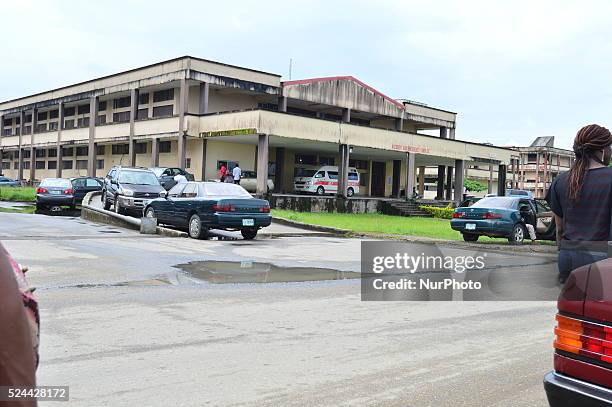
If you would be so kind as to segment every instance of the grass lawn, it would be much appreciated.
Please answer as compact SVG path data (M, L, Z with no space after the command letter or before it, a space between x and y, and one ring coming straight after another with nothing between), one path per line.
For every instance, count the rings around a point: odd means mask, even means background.
M31 202L35 202L36 189L32 187L0 187L0 201L12 201Z
M273 216L303 223L346 229L358 232L367 232L385 234L391 234L415 236L448 240L463 240L461 234L450 228L450 220L431 218L409 217L392 216L379 214L353 214L331 213L316 213L298 212L287 210L274 209L272 212ZM478 240L483 243L507 243L507 239L483 237Z

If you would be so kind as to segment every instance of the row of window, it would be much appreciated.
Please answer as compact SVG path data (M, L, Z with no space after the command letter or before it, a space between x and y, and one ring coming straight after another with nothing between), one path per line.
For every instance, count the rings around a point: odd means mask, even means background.
M314 154L296 154L294 162L295 164L310 165L326 165L333 166L335 161L334 157L326 156L318 156ZM354 167L358 169L367 170L369 169L369 164L367 160L363 160L349 159L349 167Z
M76 156L88 156L89 146L82 146L80 147L62 147L62 157L70 157L74 156L76 151ZM36 149L35 154L36 158L44 158L46 157L53 158L57 157L57 149L53 148L51 149ZM113 155L120 155L129 154L129 144L113 144L111 147ZM172 153L171 143L170 141L159 141L159 153ZM135 143L135 154L147 154L147 143ZM19 158L19 151L8 151L2 153L2 158L11 160ZM98 145L96 148L96 155L105 155L106 147L105 145ZM29 149L23 149L23 158L26 159L30 158L31 154Z
M79 170L86 170L88 161L86 160L76 160L76 164L71 160L63 160L62 163L62 169L69 170L75 168ZM48 169L49 170L53 170L57 169L57 161L36 161L35 169L42 170ZM96 160L96 166L98 170L104 170L104 159ZM11 162L2 162L2 169L6 170L10 170L11 166ZM30 170L30 162L25 160L22 164L22 168L25 170ZM14 170L19 170L19 164L20 163L16 162L12 165Z

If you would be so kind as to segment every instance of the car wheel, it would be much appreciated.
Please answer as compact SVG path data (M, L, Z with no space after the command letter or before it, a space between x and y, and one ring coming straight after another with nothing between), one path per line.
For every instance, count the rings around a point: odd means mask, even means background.
M352 197L354 195L354 191L353 188L348 188L347 193L347 197Z
M527 232L525 228L522 224L517 224L513 227L511 235L508 238L508 240L511 244L518 245L524 244L523 243Z
M320 185L317 189L317 195L324 195L325 193L325 189L321 186Z
M195 214L190 217L188 228L188 233L191 238L198 239L204 239L208 237L208 231L206 227L202 225L201 219L200 219L199 215Z
M157 217L157 216L153 208L150 207L146 209L145 213L145 217L147 218L156 219Z
M466 233L462 233L464 241L469 242L475 242L479 239L479 235Z
M258 230L256 229L241 229L241 233L244 239L247 240L251 240L255 238L258 232Z
M116 198L114 202L114 209L115 213L120 214L124 214L124 211L120 204L119 198Z
M111 204L105 191L102 196L102 198L103 206L104 210L110 210Z

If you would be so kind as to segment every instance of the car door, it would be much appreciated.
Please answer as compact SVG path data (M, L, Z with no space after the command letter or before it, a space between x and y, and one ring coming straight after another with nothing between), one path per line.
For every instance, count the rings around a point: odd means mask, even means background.
M534 204L536 208L536 231L538 235L548 238L553 238L555 234L555 229L554 218L553 213L548 204L545 200L541 199L535 199Z
M178 174L178 172L176 168L167 168L162 174L160 181L163 187L167 190L169 190L173 188L176 184L174 180L174 176Z
M117 186L117 185L112 182L117 180L117 171L116 169L112 169L108 174L105 180L105 188L107 192L107 197L112 200L114 200L116 192Z
M157 213L157 217L159 222L176 226L181 226L179 218L176 213L176 202L186 184L178 184L168 191L167 195L165 199L161 199L155 200L156 204L154 207Z
M86 193L85 184L85 179L83 178L77 178L72 180L72 186L74 191L74 195L77 202L81 202L84 197Z
M186 183L184 187L178 197L174 201L174 206L177 219L181 226L186 226L188 223L191 211L194 209L195 200L198 194L198 187L196 183L190 182L191 183Z

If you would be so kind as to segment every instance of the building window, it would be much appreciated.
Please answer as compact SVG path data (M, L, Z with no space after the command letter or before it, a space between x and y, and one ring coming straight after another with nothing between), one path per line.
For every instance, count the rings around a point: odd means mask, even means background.
M17 116L15 119L15 123L18 124L20 124L20 116Z
M153 108L153 117L172 116L173 114L173 105L164 105L162 106L157 106Z
M35 152L35 156L38 158L42 158L46 157L46 150L44 149L36 149Z
M138 109L137 114L137 120L141 120L149 118L148 117L148 108L144 108L142 109Z
M527 162L530 163L536 163L537 161L537 154L533 153L534 154L531 153L527 154Z
M160 141L159 144L159 152L162 153L171 153L171 141Z
M49 119L55 119L59 117L59 110L53 110L49 112Z
M47 120L47 118L48 112L39 112L37 115L37 119L38 121L42 121Z
M31 123L32 121L32 114L27 114L25 117L25 123Z
M96 148L96 155L105 155L105 145L97 145Z
M3 129L2 135L5 136L11 136L12 134L12 129L10 128L5 128L7 129Z
M68 120L65 120L64 127L66 129L73 129L74 127L74 120L72 119Z
M47 169L52 170L57 168L57 162L56 160L52 160L47 162Z
M79 156L87 156L88 154L88 147L86 146L84 147L77 147L76 150L76 155Z
M107 109L107 102L105 101L100 101L98 105L98 109L99 111L103 111Z
M31 132L31 126L25 126L23 132L24 136L26 134L30 134Z
M23 150L23 158L27 159L31 157L30 151L29 149L27 150Z
M12 119L4 119L3 123L5 127L6 126L12 126Z
M331 157L319 156L319 165L328 165L333 166L334 164L334 157Z
M41 169L41 170L46 168L46 162L44 161L36 161L36 169Z
M102 125L102 124L106 124L106 115L104 114L100 115L99 115L97 120L97 124Z
M64 115L65 117L74 116L76 111L74 106L72 107L66 107L64 110Z
M173 100L174 98L174 89L172 88L168 89L154 92L153 97L153 102L160 102L164 101Z
M46 132L47 130L47 124L45 123L43 124L37 124L36 128L36 132Z
M71 147L67 148L63 148L62 151L62 156L66 157L70 157L74 155L74 149Z
M131 104L131 96L128 96L119 98L113 100L113 108L115 109L129 107Z
M187 169L191 168L191 158L186 158L185 161L185 168Z
M317 159L315 155L305 154L296 154L295 157L295 164L314 165L318 164L317 163Z
M115 155L119 155L128 154L129 152L129 144L113 144L112 147L112 154Z
M58 122L50 122L49 125L49 130L51 131L58 130Z
M139 96L139 104L141 105L148 104L149 102L149 93L141 93Z
M77 160L76 163L76 169L78 170L82 170L87 169L88 160Z
M128 122L130 121L130 112L128 111L124 111L126 112L121 112L113 113L113 122L115 123Z
M18 170L19 167L18 162L15 162L13 168L15 169L13 170Z
M104 168L104 160L102 159L98 159L96 162L96 169L101 170L105 169Z
M90 106L89 104L85 104L83 105L79 105L77 109L77 114L81 115L82 114L86 114L90 113Z
M57 149L53 148L54 149L49 149L48 152L48 157L52 158L53 157L57 157Z
M147 143L136 143L135 146L135 153L138 154L146 154L147 150Z
M367 160L363 160L351 159L349 161L349 165L350 167L354 167L357 169L364 170L368 170L369 168L369 164ZM364 178L366 177L361 177Z
M10 170L10 165L11 163L7 161L8 162L2 162L2 169L9 170Z
M85 117L83 118L79 118L77 121L77 127L81 128L84 127L88 127L90 122L89 117Z
M23 169L29 170L27 169L30 169L30 161L24 161L23 163L22 161Z

